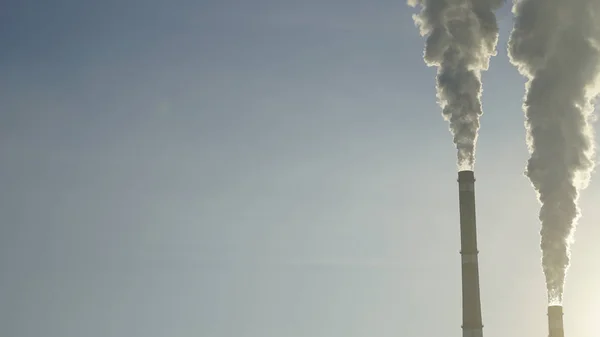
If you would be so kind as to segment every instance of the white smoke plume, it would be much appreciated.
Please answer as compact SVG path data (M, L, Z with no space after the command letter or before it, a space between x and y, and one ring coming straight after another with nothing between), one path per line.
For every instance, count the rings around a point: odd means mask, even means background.
M414 7L420 4L421 12L413 16L422 36L427 36L424 54L424 59L428 66L437 66L437 96L443 111L443 116L449 123L458 152L458 165L460 170L468 169L472 171L475 160L475 150L478 130L480 125L479 119L482 114L481 97L481 70L488 70L490 57L496 54L496 48L498 37L498 28L494 11L502 6L503 0L408 0L408 5Z
M591 124L595 98L598 94L598 78L600 61L600 0L522 0L514 3L515 25L510 37L508 49L511 61L528 80L523 107L526 118L527 143L531 155L526 168L526 174L537 192L540 204L542 264L546 279L549 304L562 304L565 277L570 259L570 247L579 213L577 202L580 190L587 186L593 169L595 148Z

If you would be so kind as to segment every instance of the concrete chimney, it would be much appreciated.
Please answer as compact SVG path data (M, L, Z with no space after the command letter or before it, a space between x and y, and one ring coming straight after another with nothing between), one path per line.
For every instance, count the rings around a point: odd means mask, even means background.
M562 306L558 305L548 306L548 317L549 333L549 337L564 337L563 316L563 310Z
M480 296L478 264L478 256L476 226L475 193L474 185L475 180L473 171L462 171L458 172L459 193L460 219L461 242L462 280L463 337L483 337L483 331Z

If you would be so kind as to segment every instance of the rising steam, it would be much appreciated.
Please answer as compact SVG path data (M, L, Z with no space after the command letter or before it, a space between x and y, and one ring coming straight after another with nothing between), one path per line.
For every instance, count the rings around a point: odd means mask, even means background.
M527 164L526 173L537 192L541 206L539 217L542 224L541 235L542 263L547 285L549 303L559 305L562 301L564 282L570 259L569 248L579 214L577 203L579 191L587 186L594 166L594 147L593 132L590 124L594 107L593 102L598 93L600 18L600 2L596 0L521 0L514 5L515 25L511 34L508 48L511 61L528 80L523 107L526 117L527 142L531 156Z
M482 114L481 99L481 71L488 69L490 57L496 54L496 46L498 38L498 29L494 10L502 6L503 0L408 0L409 6L421 5L421 12L413 16L422 36L427 36L424 58L428 66L438 66L437 81L437 95L445 119L449 121L451 130L458 152L458 169L473 169L478 128L480 124L479 119Z

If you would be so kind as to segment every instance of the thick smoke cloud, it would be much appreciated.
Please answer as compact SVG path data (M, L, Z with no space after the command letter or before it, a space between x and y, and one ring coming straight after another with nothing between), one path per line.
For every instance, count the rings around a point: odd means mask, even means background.
M481 71L488 69L490 57L496 54L496 46L498 38L498 28L494 10L502 6L503 0L408 0L409 6L421 5L421 12L413 17L423 36L427 36L424 58L428 66L438 66L437 83L437 95L445 119L449 121L451 130L458 152L458 169L473 169L478 129L480 125L479 119L482 114L481 97Z
M541 206L539 217L542 225L541 236L542 262L547 284L549 304L558 304L562 302L564 282L570 259L570 246L579 214L577 203L579 191L587 186L594 166L594 147L593 132L590 124L593 111L593 101L598 94L598 81L600 48L600 2L596 0L522 0L514 5L515 23L509 42L509 54L512 62L529 81L526 86L526 94L523 106L526 118L527 142L531 156L525 172L537 192Z

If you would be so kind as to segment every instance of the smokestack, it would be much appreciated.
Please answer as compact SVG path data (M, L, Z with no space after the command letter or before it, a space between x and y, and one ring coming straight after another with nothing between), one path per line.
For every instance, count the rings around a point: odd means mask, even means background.
M549 337L564 337L563 318L563 310L562 306L554 305L556 306L548 306L548 319L549 333Z
M475 193L474 188L475 179L473 171L462 171L458 172L459 193L460 217L461 243L462 275L462 279L463 337L483 337L479 282L477 238L476 231Z

